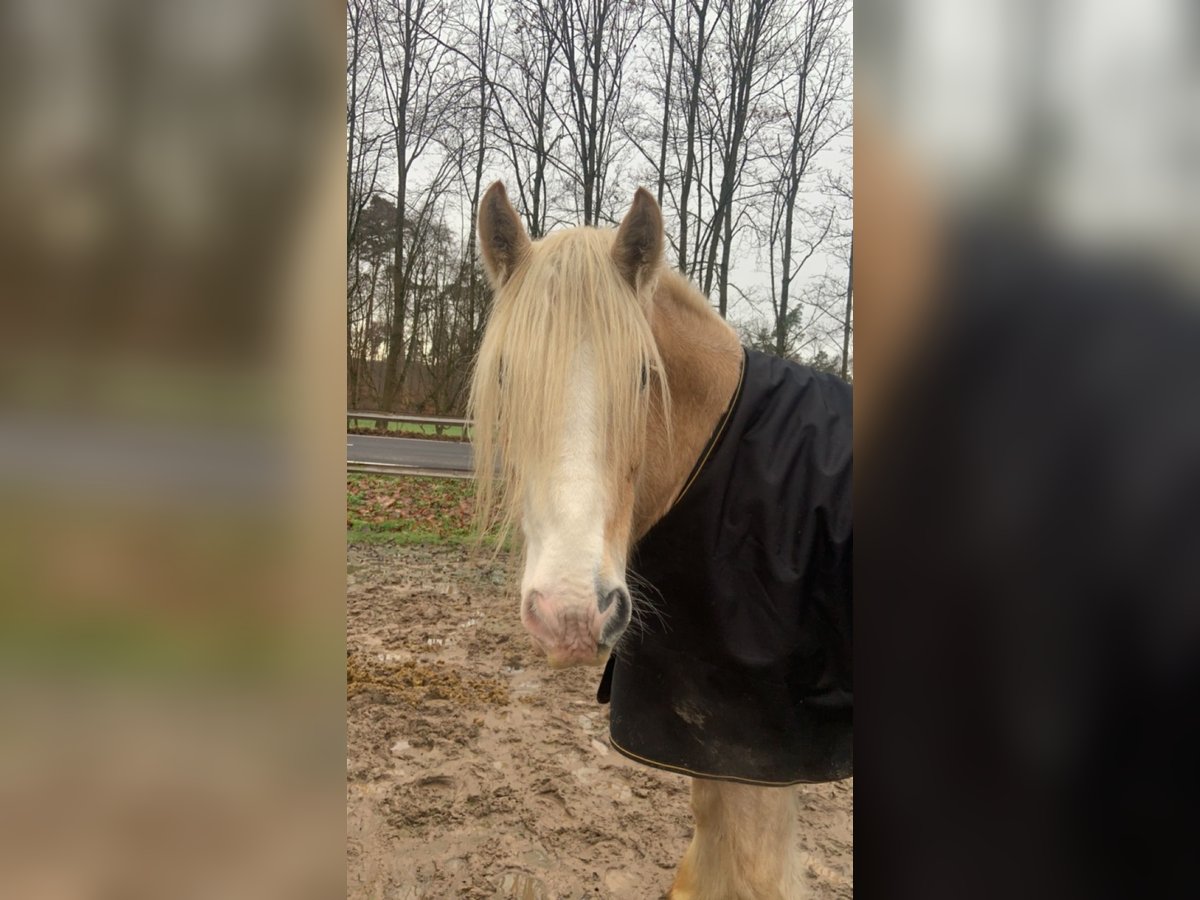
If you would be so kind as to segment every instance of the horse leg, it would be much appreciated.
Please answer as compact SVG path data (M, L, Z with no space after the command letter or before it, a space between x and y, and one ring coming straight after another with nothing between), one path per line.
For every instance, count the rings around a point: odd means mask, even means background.
M694 836L680 865L669 896L671 900L795 900L806 894L797 848L798 826L795 789L757 786L695 778L692 783L692 802L695 819Z

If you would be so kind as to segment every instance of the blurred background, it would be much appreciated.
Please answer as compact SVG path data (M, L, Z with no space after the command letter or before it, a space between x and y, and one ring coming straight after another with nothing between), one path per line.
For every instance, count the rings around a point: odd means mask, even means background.
M859 468L856 480L856 890L869 898L1195 896L1200 878L1191 862L1200 739L1200 505L1200 269L1200 7L1186 0L1126 4L1072 0L911 0L885 3L860 0L856 7L855 387Z
M1149 0L1134 7L1101 0L970 0L912 0L892 5L867 1L856 7L863 42L859 64L865 80L858 93L919 162L945 203L982 205L994 213L1025 218L1079 249L1145 256L1196 278L1195 246L1200 227L1200 122L1197 118L1199 11L1185 0Z
M335 896L342 885L343 553L340 419L343 330L342 10L324 3L109 0L13 0L0 9L0 704L0 897Z

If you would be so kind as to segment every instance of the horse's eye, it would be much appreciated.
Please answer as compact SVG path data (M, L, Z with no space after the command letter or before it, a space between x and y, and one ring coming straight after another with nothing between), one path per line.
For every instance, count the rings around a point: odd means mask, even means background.
M641 368L640 380L641 382L641 387L644 391L645 387L646 389L648 377L647 368L644 363Z

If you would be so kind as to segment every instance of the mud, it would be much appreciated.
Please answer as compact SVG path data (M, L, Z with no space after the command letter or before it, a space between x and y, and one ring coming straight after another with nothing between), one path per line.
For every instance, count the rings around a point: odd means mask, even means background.
M516 602L504 566L459 547L369 544L350 547L347 580L347 890L352 899L509 898L516 900L599 898L638 900L663 897L692 833L687 778L636 765L609 748L606 708L595 704L598 670L550 671L533 652L517 618ZM813 898L852 897L852 782L801 787L802 847Z

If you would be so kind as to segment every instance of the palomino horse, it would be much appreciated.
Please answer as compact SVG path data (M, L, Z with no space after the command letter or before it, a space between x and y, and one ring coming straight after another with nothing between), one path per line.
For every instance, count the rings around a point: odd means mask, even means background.
M674 900L782 900L803 895L804 878L798 852L796 782L839 779L849 774L849 654L830 646L848 643L849 481L849 392L844 383L742 348L736 334L683 277L664 268L662 214L649 193L640 189L618 230L569 229L531 243L500 182L481 201L478 232L483 261L497 294L471 385L480 509L489 520L521 528L525 554L519 610L523 624L552 666L610 664L601 693L612 692L611 738L615 749L643 763L691 775L696 831L670 890ZM629 584L642 588L635 604ZM784 502L800 492L803 504Z

